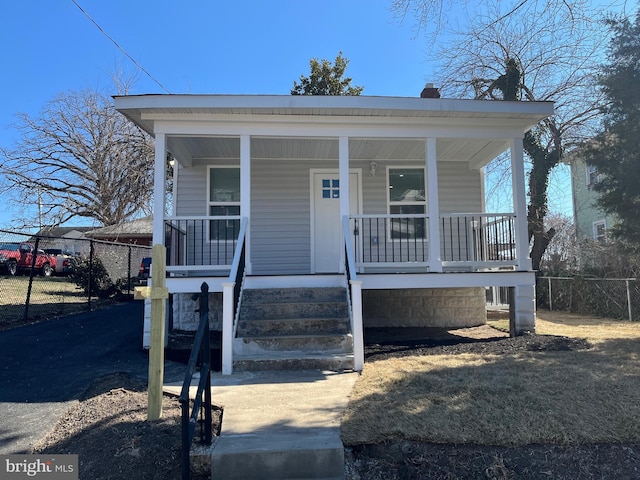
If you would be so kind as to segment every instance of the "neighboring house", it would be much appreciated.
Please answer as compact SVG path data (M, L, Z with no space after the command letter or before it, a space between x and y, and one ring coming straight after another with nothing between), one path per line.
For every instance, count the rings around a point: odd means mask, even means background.
M132 244L144 246L150 246L152 241L153 221L153 216L148 216L129 221L121 224L98 228L87 233L88 237L98 240L128 244Z
M570 162L574 215L574 222L577 236L579 241L586 239L602 241L606 240L606 232L613 224L613 217L602 212L595 204L598 194L592 187L598 180L598 170L593 166L588 164L581 158L573 156Z
M85 234L94 228L92 227L45 227L40 230L30 242L34 243L36 237L41 237L42 246L39 248L55 249L59 249L72 254L87 254L89 251L89 243Z
M368 97L356 96L144 95L115 97L115 108L156 138L153 243L167 246L167 288L173 295L174 327L185 329L196 305L191 297L206 280L215 312L211 324L223 332L223 374L244 366L243 361L271 349L249 325L250 313L266 318L266 306L255 306L260 290L272 305L285 301L288 309L330 287L341 289L347 306L351 368L363 368L363 327L472 326L486 322L485 287L513 287L512 334L535 330L535 277L528 254L525 183L522 137L530 128L553 113L552 102L517 102L427 98ZM485 212L483 167L504 151L510 151L514 202L511 212ZM175 157L172 216L164 214L167 150ZM292 328L291 321L277 323L282 331ZM282 306L279 316L287 316Z

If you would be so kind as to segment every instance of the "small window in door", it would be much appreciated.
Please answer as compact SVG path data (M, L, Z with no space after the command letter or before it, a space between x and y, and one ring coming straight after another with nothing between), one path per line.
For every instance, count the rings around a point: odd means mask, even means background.
M322 199L336 199L340 198L339 179L322 179Z

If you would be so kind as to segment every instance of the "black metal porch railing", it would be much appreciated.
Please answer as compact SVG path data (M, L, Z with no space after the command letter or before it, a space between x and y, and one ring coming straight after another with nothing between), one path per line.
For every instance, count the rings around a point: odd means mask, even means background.
M428 217L424 215L397 215L359 215L351 217L351 229L355 238L354 251L357 263L374 264L397 263L425 263L429 261L428 242Z
M516 252L515 215L508 213L471 213L469 214L443 214L438 217L438 232L429 232L429 218L426 214L400 215L396 214L382 215L351 215L349 227L353 235L353 247L357 266L362 267L389 267L401 264L407 266L428 267L430 262L429 249L429 242L434 240L432 235L437 235L440 243L440 259L452 265L484 267L515 264L517 257Z
M208 283L203 282L199 296L199 311L200 321L189 360L179 400L182 412L181 416L182 446L182 480L190 479L190 450L198 423L200 426L200 443L210 445L212 441L212 415L211 392L211 361L210 338L208 316ZM193 408L190 413L190 403L189 392L192 378L199 364L200 368L200 377L197 390L193 404Z
M232 263L240 229L240 216L184 217L170 217L165 219L165 245L167 249L167 266L194 266L227 267Z
M442 260L448 262L498 263L516 261L515 230L515 216L511 214L499 214L456 214L442 215L439 220Z

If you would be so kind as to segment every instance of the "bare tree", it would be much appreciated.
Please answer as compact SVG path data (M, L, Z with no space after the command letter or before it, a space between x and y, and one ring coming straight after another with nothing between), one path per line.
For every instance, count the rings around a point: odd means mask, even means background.
M581 9L585 2L572 0L550 0L546 2L540 2L536 0L515 0L498 2L492 0L391 0L391 10L395 17L405 22L409 16L415 20L416 31L426 32L432 40L436 40L440 33L446 33L459 25L459 11L465 11L473 15L480 13L487 7L499 3L503 4L500 16L494 18L492 22L499 22L510 17L518 17L532 8L536 8L546 5L558 6L571 15L577 10ZM606 4L600 3L597 7L598 11L602 11L608 8L614 8L626 5L626 0L611 0Z
M36 119L20 113L15 126L22 138L11 148L0 148L0 175L6 177L1 191L24 205L40 205L40 220L24 218L25 226L40 225L59 225L75 217L89 218L104 226L121 223L139 212L148 211L152 192L153 139L115 111L111 97L89 89L61 94L48 103Z
M579 249L576 240L575 226L572 218L562 214L552 213L545 218L545 224L547 229L552 229L556 232L549 244L547 249L543 255L540 268L547 275L552 275L567 274L578 270Z
M525 135L524 148L530 160L528 222L533 268L538 271L543 254L556 230L545 228L544 220L547 213L547 196L550 171L562 160L565 153L581 140L593 134L602 99L594 80L598 70L602 49L608 38L607 31L598 21L601 17L587 0L536 2L527 0L513 3L491 2L477 4L473 13L469 15L464 30L449 33L451 40L436 53L441 68L439 79L443 96L501 100L551 101L555 103L556 114L541 123Z

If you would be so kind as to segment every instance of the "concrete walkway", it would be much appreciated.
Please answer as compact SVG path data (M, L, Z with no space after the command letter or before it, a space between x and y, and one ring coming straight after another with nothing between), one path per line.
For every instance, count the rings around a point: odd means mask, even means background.
M212 374L212 401L223 408L223 419L221 433L214 446L211 457L212 478L237 479L251 478L258 479L287 478L343 478L344 470L343 447L340 436L340 423L358 374L328 372L316 370L291 371L242 372L227 376ZM180 385L166 385L164 390L179 394Z

